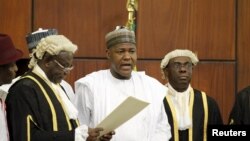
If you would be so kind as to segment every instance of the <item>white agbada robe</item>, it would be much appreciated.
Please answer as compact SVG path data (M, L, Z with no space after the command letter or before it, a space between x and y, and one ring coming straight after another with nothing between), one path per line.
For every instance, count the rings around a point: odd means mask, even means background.
M108 114L129 96L133 96L139 99L146 101L150 103L145 109L128 121L115 130L116 134L113 136L112 141L166 141L170 139L171 135L170 131L170 127L164 108L163 103L163 99L167 92L167 88L155 79L144 74L136 72L132 72L132 77L128 80L122 80L114 78L111 74L109 70L102 70L100 71L91 73L85 77L78 80L75 84L75 88L76 94L75 103L78 109L79 113L79 119L81 124L85 124L92 128L99 124Z
M64 80L62 80L60 84L62 86L66 93L71 102L73 102L75 97L75 95L72 87L69 83Z

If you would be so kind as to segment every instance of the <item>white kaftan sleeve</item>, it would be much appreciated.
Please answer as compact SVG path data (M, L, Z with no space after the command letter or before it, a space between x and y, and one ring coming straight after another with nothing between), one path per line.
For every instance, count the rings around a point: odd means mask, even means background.
M170 140L171 136L172 136L171 133L170 128L171 130L170 124L169 126L168 118L164 109L164 106L162 101L161 112L161 114L158 119L156 127L156 130L154 135L152 139L150 140L155 141L166 141Z
M75 141L86 141L88 136L89 136L88 133L88 127L86 125L82 125L80 126L75 129Z
M75 99L74 103L78 110L79 114L79 120L81 125L84 124L85 124L90 127L91 127L90 122L91 124L91 118L92 114L91 112L93 109L93 97L92 93L88 87L88 86L82 83L78 82L76 82L75 85Z
M62 81L60 84L64 89L65 90L67 95L69 98L71 102L73 102L75 98L75 94L73 90L73 89L69 83L63 80Z

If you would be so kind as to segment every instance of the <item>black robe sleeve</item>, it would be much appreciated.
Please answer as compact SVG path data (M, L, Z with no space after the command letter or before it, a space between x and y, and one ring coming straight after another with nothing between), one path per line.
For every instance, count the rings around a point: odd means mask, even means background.
M6 100L7 110L7 117L8 125L9 129L10 141L74 141L74 130L70 131L66 130L58 131L53 131L53 129L45 128L50 126L51 121L47 121L43 119L44 115L41 114L41 110L42 104L39 100L39 96L37 90L35 90L39 88L32 86L35 84L20 84L21 83L15 85L10 88L9 93Z
M208 121L208 125L222 125L223 123L222 117L217 103L214 99L208 96L207 98L209 99L207 99L208 103L208 107L209 111L208 112L209 116L207 117L209 117Z
M229 124L242 125L250 125L250 86L249 86L245 88L237 94L235 102L230 114L229 120Z

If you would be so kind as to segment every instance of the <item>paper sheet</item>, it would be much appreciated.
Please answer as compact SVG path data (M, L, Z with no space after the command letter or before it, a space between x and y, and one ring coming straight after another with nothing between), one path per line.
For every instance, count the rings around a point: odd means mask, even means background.
M100 135L101 136L111 131L113 131L121 125L130 119L142 110L147 106L149 105L149 103L135 98L130 96L125 100L115 109L101 122L96 126L104 128L104 132L103 130Z

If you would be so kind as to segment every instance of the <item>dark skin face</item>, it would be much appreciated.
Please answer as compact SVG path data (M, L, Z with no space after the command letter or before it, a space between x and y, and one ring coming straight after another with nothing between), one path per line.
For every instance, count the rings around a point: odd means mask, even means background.
M121 79L128 79L131 77L131 73L137 61L136 45L129 43L120 43L122 44L118 44L106 50L107 56L108 59L111 65L110 67L112 75L116 78Z
M171 85L176 91L181 92L185 91L188 87L191 81L192 76L192 72L193 66L190 58L188 57L177 57L170 59L169 63L165 69L164 70L164 74L168 80Z
M0 85L7 84L11 83L12 81L12 79L14 79L16 75L16 73L18 69L15 62L7 64L3 65L0 65Z
M53 56L46 54L45 54L44 58L40 64L40 67L43 69L47 76L50 81L56 84L56 83L60 83L66 76L70 71L67 71L61 67L68 68L72 67L73 61L73 53L68 52L64 51L62 51L57 55Z

